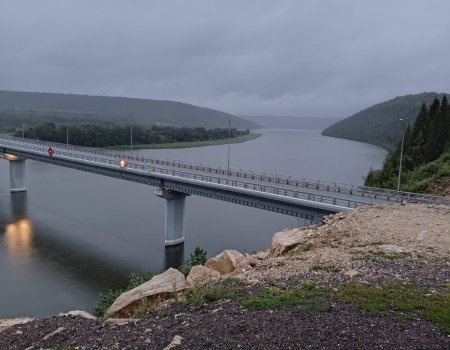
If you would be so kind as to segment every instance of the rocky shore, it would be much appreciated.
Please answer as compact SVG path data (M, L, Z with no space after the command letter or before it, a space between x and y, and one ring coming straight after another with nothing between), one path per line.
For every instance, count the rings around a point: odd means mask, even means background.
M265 251L250 255L232 251L226 251L211 259L203 266L195 266L186 280L177 270L171 269L136 288L121 295L106 312L104 318L97 318L85 312L76 312L45 319L0 320L0 349L446 349L450 348L450 206L408 204L374 206L326 217L321 225L285 230L275 234L271 246Z

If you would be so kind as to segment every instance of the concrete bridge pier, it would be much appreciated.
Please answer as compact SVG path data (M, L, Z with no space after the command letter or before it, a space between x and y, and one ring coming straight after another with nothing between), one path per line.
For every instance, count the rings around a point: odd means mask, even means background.
M5 154L3 157L9 161L10 171L10 193L18 192L22 192L26 191L25 182L25 158L13 155Z
M170 246L180 244L184 242L184 222L185 202L186 194L180 192L165 190L167 189L160 188L159 190L155 190L155 195L166 200L165 241L165 246Z

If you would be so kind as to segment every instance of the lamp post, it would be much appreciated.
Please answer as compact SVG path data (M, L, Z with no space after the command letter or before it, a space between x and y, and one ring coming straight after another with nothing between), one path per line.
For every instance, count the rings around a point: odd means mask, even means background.
M131 156L133 153L133 122L132 113L129 114L130 122L130 148ZM127 112L124 110L120 111L125 114Z
M229 117L225 115L223 115L228 121L228 150L227 155L228 153L227 160L227 170L230 171L230 146L231 130L230 125L231 127L231 121Z
M402 162L403 153L404 139L404 133L403 122L403 118L400 118L401 125L402 129L402 134L401 149L399 166L398 181L397 187L397 191L401 190L400 189L401 178Z
M131 112L130 115L130 122L131 120L130 127L130 147L131 155L133 155L133 120Z

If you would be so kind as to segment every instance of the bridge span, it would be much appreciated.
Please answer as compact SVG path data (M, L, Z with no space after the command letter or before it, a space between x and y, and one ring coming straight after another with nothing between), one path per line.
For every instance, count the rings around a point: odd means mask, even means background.
M349 211L361 206L381 203L400 202L450 203L449 199L412 193L387 190L274 174L269 174L156 158L147 158L123 152L62 144L8 136L0 136L0 156L10 162L10 192L26 191L25 176L25 161L28 159L52 164L156 187L155 194L166 200L166 212L165 245L172 245L184 242L184 218L185 198L190 195L197 195L293 216L312 222L318 222L325 215L342 211Z

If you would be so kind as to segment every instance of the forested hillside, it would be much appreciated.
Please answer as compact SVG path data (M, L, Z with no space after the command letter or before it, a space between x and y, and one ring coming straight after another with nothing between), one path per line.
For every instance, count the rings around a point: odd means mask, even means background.
M419 94L397 97L388 101L374 105L357 113L352 116L338 122L325 129L322 133L325 136L337 137L374 144L382 147L388 150L394 150L400 140L402 127L413 124L423 104L430 105L436 97L441 100L444 95L433 92ZM399 120L403 118L403 123Z
M75 145L91 147L106 147L113 146L130 145L131 141L131 137L130 126L104 126L92 124L74 125L68 126L60 125L59 127L52 123L47 122L24 130L24 136L28 138L63 143L69 141L71 145ZM154 125L150 128L145 128L141 126L133 126L133 143L139 145L161 144L181 142L209 141L211 140L230 139L249 134L249 129L241 131L234 128L229 131L227 128L215 129L176 127L160 126ZM22 131L18 131L15 136L22 137Z
M414 124L406 129L404 136L403 161L402 163L401 190L414 191L418 191L422 192L427 190L429 186L443 183L447 183L450 178L450 110L446 96L443 96L441 103L436 97L428 108L425 104L423 104L417 117ZM365 180L365 185L369 186L396 189L397 185L401 151L401 141L396 149L388 154L381 170L371 170Z
M53 122L57 123L68 121L72 123L79 123L92 122L105 124L129 122L131 115L135 123L147 126L158 124L186 127L225 128L229 126L226 117L230 118L232 127L243 129L257 128L257 124L220 111L179 102L158 100L132 98L49 93L0 91L0 128L18 128L23 121L28 127L43 122Z

